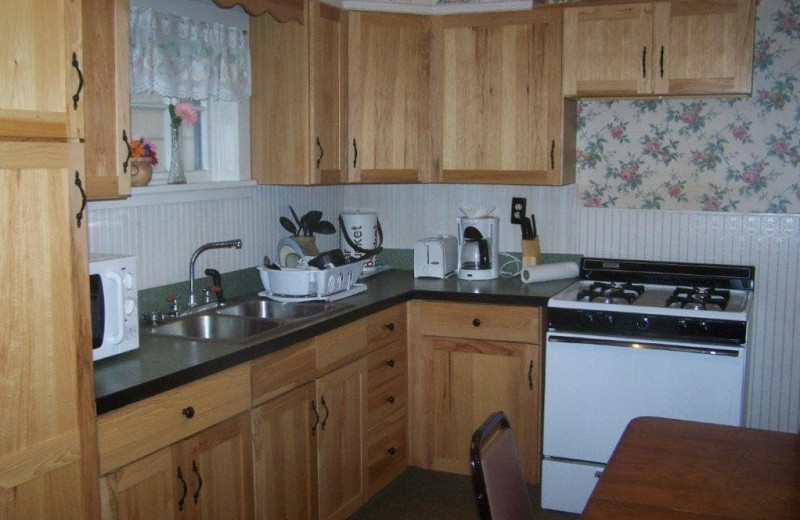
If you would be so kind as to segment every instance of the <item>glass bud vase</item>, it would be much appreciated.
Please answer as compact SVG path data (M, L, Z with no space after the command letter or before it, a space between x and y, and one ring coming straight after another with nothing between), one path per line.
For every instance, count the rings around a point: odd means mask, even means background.
M168 184L186 184L186 178L184 174L184 166L182 154L181 127L180 125L177 126L171 125L171 142L170 165L168 179Z

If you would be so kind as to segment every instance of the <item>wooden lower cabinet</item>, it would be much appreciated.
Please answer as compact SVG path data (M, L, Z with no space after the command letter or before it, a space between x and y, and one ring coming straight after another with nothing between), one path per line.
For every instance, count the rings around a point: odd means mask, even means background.
M440 302L411 302L409 317L410 338L409 347L411 401L410 428L410 464L425 468L469 475L469 449L472 433L492 412L503 411L508 416L514 431L525 478L530 483L539 482L541 451L540 443L541 351L540 311L536 308L501 305L463 304Z
M249 412L207 429L180 442L127 465L101 478L101 496L102 518L112 520L193 519L204 520L253 519L252 445Z

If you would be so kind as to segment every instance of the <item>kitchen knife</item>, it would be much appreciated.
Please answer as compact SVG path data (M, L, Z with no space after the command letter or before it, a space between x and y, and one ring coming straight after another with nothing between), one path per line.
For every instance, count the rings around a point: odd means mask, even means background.
M537 233L536 226L535 215L533 214L532 213L530 223L531 221L531 239L535 239L538 235Z

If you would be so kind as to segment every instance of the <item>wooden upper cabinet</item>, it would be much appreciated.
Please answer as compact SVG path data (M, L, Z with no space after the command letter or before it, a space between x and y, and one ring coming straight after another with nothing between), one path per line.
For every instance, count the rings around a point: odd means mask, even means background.
M416 15L362 12L350 11L348 17L348 136L345 148L349 183L420 182L431 180L430 121L430 17Z
M675 95L712 93L723 94L749 94L752 90L752 68L755 4L754 0L719 0L703 2L687 0L655 3L654 35L656 43L654 57L656 63L654 92Z
M455 15L434 17L432 55L434 174L442 182L477 182L497 184L562 184L574 182L574 139L564 136L574 134L574 104L568 102L567 116L572 113L572 126L565 116L561 93L561 41L562 21L560 8L538 8L525 11ZM565 132L564 121L573 132ZM567 167L561 163L566 152Z
M746 94L752 91L752 55L753 49L755 0L717 0L705 2L693 0L675 0L667 2L643 3L607 3L566 7L564 14L564 68L563 95L577 97L606 96Z
M563 60L563 92L565 96L590 96L595 95L620 96L649 94L652 89L652 46L653 6L650 2L618 5L580 5L564 9Z
M254 179L263 184L293 184L300 185L343 182L341 154L343 134L344 92L345 25L342 12L334 7L314 2L304 3L302 24L296 21L280 22L268 15L251 18L250 36L253 88L250 100L251 122L251 159Z
M130 141L132 137L130 132L129 25L129 0L83 0L83 30L85 62L84 74L86 79L85 91L86 151L85 155L87 179L86 188L90 199L110 199L127 197L131 190Z
M51 139L83 138L84 83L82 79L85 69L80 41L81 2L77 0L52 0L46 1L20 0L3 3L3 9L0 36L3 40L0 51L0 138Z

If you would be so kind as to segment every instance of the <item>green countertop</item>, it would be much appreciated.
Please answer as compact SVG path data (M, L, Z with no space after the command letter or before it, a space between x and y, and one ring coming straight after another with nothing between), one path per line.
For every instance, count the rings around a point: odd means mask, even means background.
M389 270L362 280L368 287L367 291L339 301L348 304L345 308L287 329L278 336L242 343L185 340L141 333L139 349L94 362L94 370L97 413L102 414L281 349L400 303L414 299L503 304L545 307L549 298L575 281L570 279L524 285L517 276L486 281L465 281L452 277L445 279L415 279L411 270ZM247 295L232 299L245 299Z

